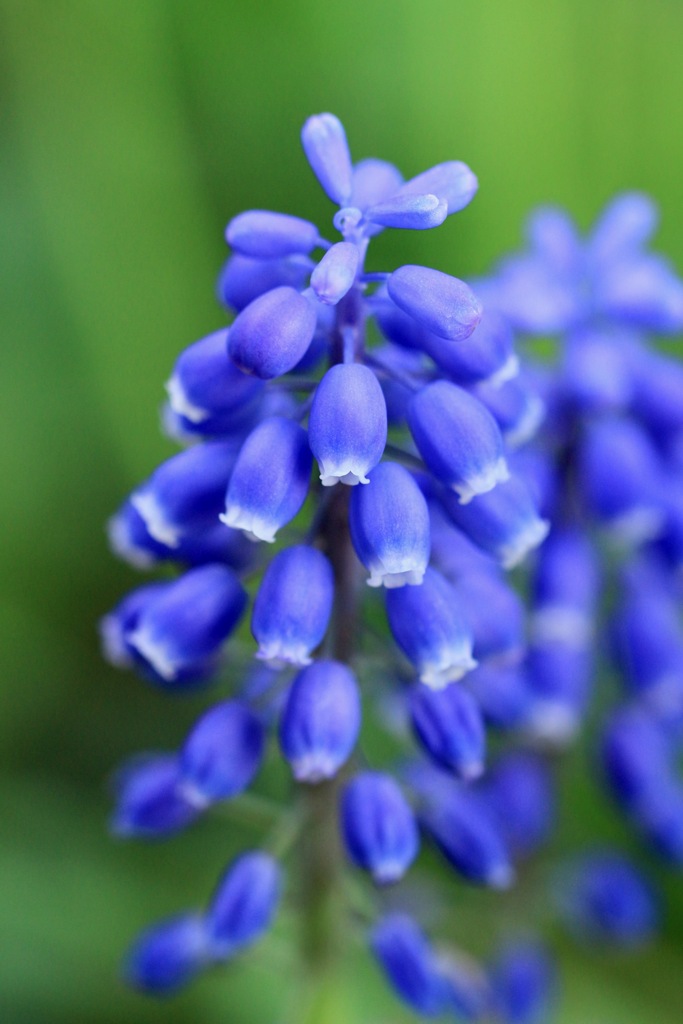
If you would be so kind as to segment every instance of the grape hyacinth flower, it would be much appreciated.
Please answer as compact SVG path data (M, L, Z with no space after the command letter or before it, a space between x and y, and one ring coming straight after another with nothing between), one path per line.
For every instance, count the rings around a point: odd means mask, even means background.
M656 402L662 368L633 330L644 327L672 331L683 319L677 280L668 266L641 251L649 230L648 203L632 198L615 207L583 250L561 215L535 218L531 253L475 287L443 271L410 263L384 272L365 269L369 244L381 231L436 229L473 200L478 182L465 163L446 161L406 181L393 165L374 158L353 162L341 121L326 112L308 119L301 134L305 157L336 210L329 233L303 217L261 209L236 214L225 229L231 253L220 275L217 293L230 321L181 352L169 377L163 423L171 438L188 447L162 464L121 506L108 527L113 550L137 568L177 563L181 571L132 590L101 622L102 643L107 660L177 694L216 687L220 694L171 750L132 757L116 776L112 831L123 837L162 840L215 812L264 824L261 848L239 855L222 877L206 911L179 914L142 933L127 955L125 975L146 993L173 993L209 966L228 961L274 928L290 928L298 914L310 1003L298 1019L320 1023L349 934L359 927L395 994L419 1015L532 1023L548 1004L548 961L519 945L487 970L458 948L432 940L415 918L409 878L421 878L427 892L438 879L425 869L421 846L434 845L455 873L432 902L447 907L457 883L504 889L513 885L521 861L533 858L553 827L555 789L546 748L580 728L590 697L596 619L602 586L601 537L626 555L624 603L614 609L613 648L640 713L659 715L653 740L669 773L659 795L630 735L605 734L604 771L641 833L683 859L683 802L672 767L679 645L673 577L683 558L683 490L662 485L681 465L683 422L673 379L664 410ZM558 372L518 360L514 332L550 328L574 332ZM655 608L631 629L637 610L636 565L667 578ZM615 372L604 389L596 365L605 357ZM575 890L577 911L588 904L585 888ZM281 760L268 754L276 732ZM515 567L519 592L505 574ZM282 901L284 926L274 921Z

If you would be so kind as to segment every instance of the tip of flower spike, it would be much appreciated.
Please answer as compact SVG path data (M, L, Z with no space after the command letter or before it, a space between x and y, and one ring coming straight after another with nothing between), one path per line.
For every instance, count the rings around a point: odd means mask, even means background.
M505 458L501 457L484 471L466 481L453 485L453 489L458 495L459 503L465 505L478 495L491 491L498 484L506 481L511 477Z

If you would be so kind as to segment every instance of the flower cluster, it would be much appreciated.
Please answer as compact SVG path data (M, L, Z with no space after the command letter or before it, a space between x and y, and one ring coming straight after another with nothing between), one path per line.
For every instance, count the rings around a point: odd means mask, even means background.
M163 691L186 692L227 680L230 694L206 710L174 751L135 757L118 772L113 828L121 836L156 839L182 830L224 801L239 801L258 775L273 731L292 778L300 833L289 848L306 854L309 905L325 899L325 888L356 867L373 885L368 936L373 954L396 993L418 1013L528 1024L546 1019L555 983L546 951L528 940L504 947L488 966L430 940L401 897L385 895L416 860L424 836L469 883L503 889L513 884L518 861L536 852L552 826L555 787L542 745L572 736L583 718L591 688L597 612L605 574L592 527L627 548L621 599L609 630L634 702L610 720L604 747L608 776L628 812L661 846L683 858L683 794L672 773L671 745L683 699L673 567L683 554L683 487L675 479L681 460L683 374L647 349L635 329L672 330L683 324L683 290L667 264L642 251L654 216L643 197L626 197L611 207L586 245L561 213L539 213L532 222L531 250L474 287L432 268L407 264L389 272L366 271L368 243L386 228L421 230L439 226L475 196L477 179L463 162L445 162L405 182L394 166L375 158L352 163L343 127L332 114L320 114L302 127L303 150L321 186L338 208L332 222L341 240L329 241L311 221L259 209L238 214L225 230L231 254L219 278L219 298L234 319L181 352L171 373L162 423L182 448L135 490L110 522L111 547L137 569L177 562L183 572L137 587L101 621L105 655ZM229 868L206 912L177 916L142 934L128 954L126 974L143 991L171 992L211 963L228 960L267 931L286 886L277 857L285 853L265 837L265 850L246 853ZM637 881L610 886L613 868L598 859L587 860L573 881L572 916L598 935L650 929L656 913ZM566 331L567 345L558 371L517 359L514 333ZM401 758L387 766L358 748L362 705L400 741ZM532 616L505 575L545 540L531 574ZM252 664L233 637L249 606ZM491 729L503 738L495 758L486 753ZM337 833L347 866L336 861Z

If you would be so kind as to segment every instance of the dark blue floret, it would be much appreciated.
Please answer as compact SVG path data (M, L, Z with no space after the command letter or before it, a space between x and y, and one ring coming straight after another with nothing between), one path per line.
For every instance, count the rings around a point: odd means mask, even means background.
M341 807L343 836L349 856L360 867L368 871L375 882L382 885L396 882L401 878L416 857L419 846L418 828L413 813L397 782L390 775L368 771L355 776L344 790Z

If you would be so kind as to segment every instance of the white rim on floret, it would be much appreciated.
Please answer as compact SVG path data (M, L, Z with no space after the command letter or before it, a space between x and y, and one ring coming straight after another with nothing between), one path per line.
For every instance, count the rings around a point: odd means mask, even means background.
M498 484L507 481L510 475L506 460L502 456L480 473L463 482L459 482L452 485L452 489L458 496L459 503L463 505L467 504L476 496L489 492Z
M303 644L292 644L283 639L261 643L256 654L256 658L265 662L271 667L277 669L292 665L304 667L311 664L313 660L307 646Z
M297 781L315 783L331 778L339 768L339 761L328 754L321 752L312 752L291 760L292 773Z
M154 539L170 548L175 548L179 546L182 531L176 526L169 522L153 494L145 491L133 493L130 500L133 506L142 518L149 534Z
M451 683L456 682L476 667L478 663L472 656L469 644L463 645L442 654L438 661L423 663L420 667L420 681L432 689L437 690L443 689Z
M242 531L247 538L253 542L259 542L274 543L279 525L267 520L248 510L234 505L228 507L225 513L220 514L219 518L227 527Z
M134 661L127 647L122 628L119 621L115 615L105 615L100 622L99 629L103 654L107 661L116 667L125 668L133 667Z
M499 388L504 384L513 379L519 374L520 366L520 362L518 357L515 353L511 353L504 362L491 376L486 379L486 383L495 388Z
M400 588L406 585L421 585L423 581L426 569L411 569L399 571L388 571L382 567L373 567L370 569L371 575L367 581L367 585L375 588L383 586L387 589L395 589Z
M354 459L348 459L340 463L335 463L328 460L319 460L320 478L322 485L326 487L332 486L339 482L348 486L354 486L358 484L368 484L369 480L366 474L371 467Z
M116 514L108 521L106 529L110 546L113 553L135 568L142 569L152 568L156 561L153 555L144 549L135 545L132 540L123 515Z
M193 423L200 423L209 418L210 413L206 410L193 404L188 398L183 387L181 382L177 376L173 375L167 382L165 386L169 399L169 403L174 412Z
M176 678L179 668L169 656L164 645L155 640L149 631L142 627L129 634L128 641L163 679L172 680Z
M651 506L644 505L635 507L611 519L607 524L612 538L620 544L629 546L636 545L655 539L662 530L664 518L662 511Z
M583 647L591 641L594 631L594 624L592 618L581 610L560 604L548 604L537 609L531 617L530 626L531 636L535 642L543 644L548 643L560 643L578 647Z
M542 542L548 534L550 527L549 521L542 519L534 519L507 544L500 546L499 555L502 566L507 569L514 568L525 558L527 554Z
M397 859L386 860L379 866L372 869L372 877L375 882L380 885L388 885L398 881L405 874L407 867L405 860L396 858Z
M573 740L579 728L580 720L576 710L563 702L550 700L541 700L535 702L525 726L524 731L533 738L554 746L564 746Z
M527 406L520 419L512 426L504 432L505 441L510 448L517 448L522 446L534 437L543 421L546 413L546 405L539 395L532 394L529 397Z

